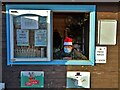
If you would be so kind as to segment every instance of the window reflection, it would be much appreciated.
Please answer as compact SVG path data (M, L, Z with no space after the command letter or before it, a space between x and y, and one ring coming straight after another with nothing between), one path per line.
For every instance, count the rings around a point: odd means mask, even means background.
M27 15L25 14L26 15L15 16L13 17L14 23L13 21L14 27L14 57L17 58L42 58L47 57L47 28L48 30L47 25L47 16L40 16L28 14Z

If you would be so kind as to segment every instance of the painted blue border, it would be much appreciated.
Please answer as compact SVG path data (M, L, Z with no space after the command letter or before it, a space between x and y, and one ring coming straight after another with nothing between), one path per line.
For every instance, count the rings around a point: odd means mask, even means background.
M95 62L95 19L96 5L70 5L54 4L6 4L6 24L7 28L6 26L7 44L7 65L12 65L10 64L17 65L35 65L33 64L38 65L90 65L94 66ZM60 11L64 11L62 10L67 11L73 11L77 10L75 11L86 12L90 12L90 41L89 39L90 43L89 43L90 45L90 59L89 61L87 60L88 61L84 60L78 60L80 61L76 60L67 61L65 60L55 60L43 62L44 61L40 62L10 62L10 32L9 15L10 17L9 13L9 9L22 9L26 10L24 9L29 10L45 10ZM51 33L52 31L52 27L51 28ZM50 25L52 26L52 24Z
M7 25L6 30L7 41L6 39L7 42L7 46L6 44L7 48L7 65L11 64L10 63L10 28L8 27L10 27L8 23L10 22L9 19L10 21L9 17L10 19L9 15L9 11L7 9L6 11L6 27Z

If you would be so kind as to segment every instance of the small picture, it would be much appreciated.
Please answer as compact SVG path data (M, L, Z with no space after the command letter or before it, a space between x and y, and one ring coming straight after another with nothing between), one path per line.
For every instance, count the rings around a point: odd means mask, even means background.
M76 71L68 71L67 74L67 84L66 82L67 88L90 88L90 72L86 72Z
M21 71L21 88L43 88L44 86L44 72L42 71Z

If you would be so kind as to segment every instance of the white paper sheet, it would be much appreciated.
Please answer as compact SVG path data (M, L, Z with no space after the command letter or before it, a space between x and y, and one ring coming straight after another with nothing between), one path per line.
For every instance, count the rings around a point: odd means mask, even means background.
M27 30L17 29L17 34L16 32L17 36L17 46L28 46L29 44L29 31Z
M38 29L38 16L22 16L21 19L21 29Z
M103 46L96 46L96 63L106 63L106 58L107 54L106 56L107 52L107 47Z
M47 44L47 30L35 30L35 38L34 36L35 40L35 46L46 46Z

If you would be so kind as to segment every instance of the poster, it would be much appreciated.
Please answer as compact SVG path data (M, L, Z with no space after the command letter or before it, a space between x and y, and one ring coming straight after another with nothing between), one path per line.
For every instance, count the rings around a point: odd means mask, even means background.
M21 87L24 88L43 88L44 86L44 72L42 71L21 71Z
M29 31L27 30L17 29L16 33L17 31L16 35L17 33L17 46L28 46L29 44Z
M47 30L35 30L35 46L46 46L47 44Z
M106 57L107 51L107 47L103 46L96 46L96 63L106 63Z
M67 84L66 82L67 88L90 88L90 72L86 72L74 71L68 71L67 74Z
M21 29L38 29L38 16L22 16L21 19Z

